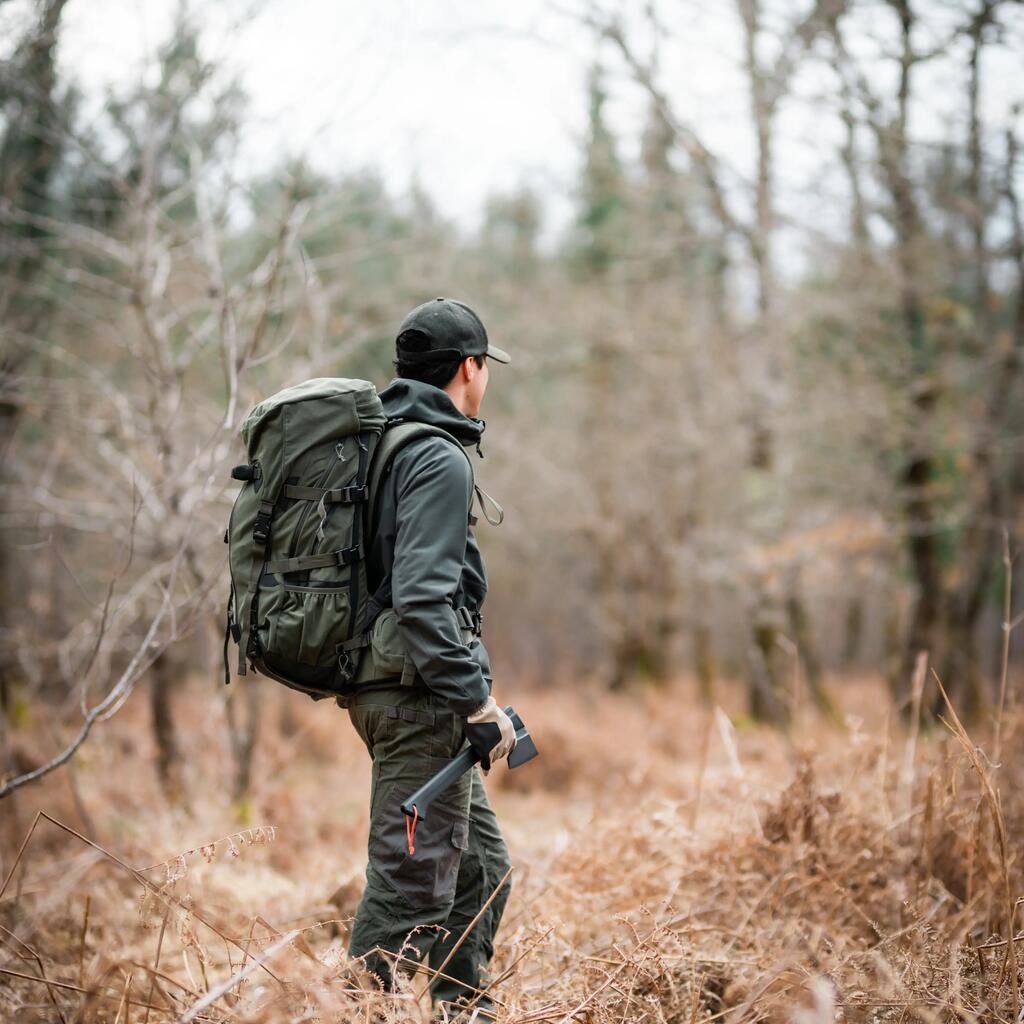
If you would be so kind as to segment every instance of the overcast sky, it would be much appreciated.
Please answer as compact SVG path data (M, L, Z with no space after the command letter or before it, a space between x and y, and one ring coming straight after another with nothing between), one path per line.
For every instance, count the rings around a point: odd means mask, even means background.
M437 2L342 0L270 0L249 4L230 1L192 5L204 27L207 52L239 76L250 99L250 117L244 130L245 167L271 166L285 154L305 154L317 167L329 172L376 166L396 190L406 189L415 174L445 212L465 225L475 223L486 194L527 181L548 195L565 193L577 162L580 136L585 118L582 90L588 45L581 33L578 46L553 45L565 20L544 13L546 4L537 0L441 0ZM123 86L143 75L173 19L177 0L70 0L60 54L62 64L97 95L108 85Z
M586 68L597 52L591 36L547 0L209 0L191 5L204 27L206 52L239 77L250 98L250 114L243 135L245 169L270 168L286 154L304 154L327 173L376 166L397 193L417 177L446 214L468 229L476 223L486 195L526 181L544 196L555 225L567 219L586 123ZM711 148L736 172L738 183L751 174L753 153L744 80L738 71L741 41L732 2L675 1L661 5L671 40L663 52L664 79L680 114L696 125ZM69 0L59 59L92 96L128 86L153 68L153 55L171 25L178 0ZM835 122L811 110L814 95L829 92L822 70L810 68L796 84L800 99L786 106L780 121L779 171L782 207L822 225L841 224L845 216L842 178L822 171L840 137ZM956 131L962 84L940 68L925 67L920 74L933 77L934 87L924 88L915 125L938 138ZM646 108L643 98L612 65L610 118L628 154L635 146ZM1023 98L1018 56L995 57L986 70L986 103L993 123L1004 117L1010 101ZM937 25L962 17L963 4L923 0L917 5L939 11ZM639 23L640 0L623 5ZM786 0L781 9L791 12L802 4Z

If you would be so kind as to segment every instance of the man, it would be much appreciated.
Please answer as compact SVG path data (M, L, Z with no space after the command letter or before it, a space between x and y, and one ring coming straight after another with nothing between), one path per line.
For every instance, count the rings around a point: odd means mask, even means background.
M493 940L510 890L506 883L453 957L448 955L509 868L508 852L477 771L471 771L432 805L411 835L399 805L469 742L479 751L485 768L509 754L515 742L513 725L492 696L489 658L479 635L480 611L487 589L484 564L471 527L474 484L467 448L479 446L485 424L477 416L487 386L490 360L509 363L509 355L490 345L482 322L466 304L439 297L416 308L402 321L396 340L396 380L380 394L388 419L426 423L444 429L462 448L443 436L418 437L399 450L378 487L367 568L369 586L383 612L377 616L356 695L348 700L350 719L373 758L367 884L351 930L350 955L362 958L387 989L393 987L394 960L377 949L427 961L434 970L447 961L431 992L443 1020L457 1013L456 999L472 1000L486 984L485 969L493 954ZM474 1005L487 1012L491 1004L485 996Z

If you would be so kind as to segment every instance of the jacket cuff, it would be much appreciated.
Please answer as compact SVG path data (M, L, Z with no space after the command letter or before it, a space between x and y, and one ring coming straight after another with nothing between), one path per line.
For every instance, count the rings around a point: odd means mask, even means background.
M449 700L449 706L452 711L461 716L466 718L482 709L487 703L490 698L490 689L488 683L482 682L482 692L456 700Z
M487 699L477 708L466 716L468 721L472 721L475 717L491 707L496 705L493 696L489 695Z

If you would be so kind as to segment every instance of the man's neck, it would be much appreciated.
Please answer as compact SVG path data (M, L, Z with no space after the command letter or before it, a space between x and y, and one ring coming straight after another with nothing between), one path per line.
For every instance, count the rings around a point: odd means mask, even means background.
M443 389L459 412L468 417L470 417L467 410L465 389L460 387L452 387L450 386Z

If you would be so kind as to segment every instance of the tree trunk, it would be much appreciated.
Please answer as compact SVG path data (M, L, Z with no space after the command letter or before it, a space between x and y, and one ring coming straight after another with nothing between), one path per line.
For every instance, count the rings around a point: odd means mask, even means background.
M859 593L851 593L848 597L845 615L843 647L841 657L843 669L849 669L858 667L860 663L864 633L864 609L865 603L864 594Z
M788 726L791 719L791 703L787 698L784 682L778 667L777 649L778 643L778 617L771 597L759 582L755 581L751 587L750 635L747 647L748 693L750 714L756 720L783 727Z
M772 80L772 75L763 67L758 55L758 40L761 30L761 6L759 0L738 0L739 14L744 27L745 68L748 81L751 113L756 139L756 173L754 223L748 234L749 247L756 268L757 280L758 311L763 320L772 310L774 295L774 272L771 249L774 220L773 174L773 124L776 106L777 91L782 84Z
M898 597L895 593L889 595L884 623L884 669L885 679L892 699L898 704L909 691L909 682L904 675L904 653L906 645L903 634L903 626Z
M948 648L942 662L943 683L963 718L973 719L985 711L990 701L984 682L977 635L979 620L993 593L992 585L1001 557L1002 540L998 524L1008 523L1012 512L1006 489L1012 486L1013 470L999 454L999 440L1013 402L1013 391L1020 369L1020 333L995 361L983 417L977 425L971 456L964 534L958 550L958 584L948 600L946 630ZM995 6L990 0L982 0L967 30L971 43L968 80L967 185L969 202L967 219L973 245L975 343L979 354L990 344L991 327L986 228L991 205L987 195L982 145L983 129L980 108L981 64L985 33L994 16ZM1011 146L1006 154L1011 175L1016 154Z
M968 723L980 721L982 717L989 709L991 704L980 665L980 656L977 638L977 616L956 617L946 624L946 649L940 674L943 685L960 718ZM945 712L945 700L938 692L933 700L933 713L937 715Z
M51 182L59 157L55 94L56 82L55 57L59 22L67 0L47 0L40 8L38 24L18 46L10 61L10 68L18 66L19 80L10 84L10 96L0 97L1 101L14 99L9 109L0 101L0 123L4 126L0 147L0 204L18 212L47 213L50 204ZM25 286L36 276L43 261L43 247L33 244L43 233L38 227L4 225L5 245L0 250L0 394L18 394L17 382L30 351L24 339L35 335L50 306L49 301L24 301ZM16 609L20 608L16 569L9 547L9 533L0 533L0 633L12 638L16 625ZM0 713L5 713L13 701L13 689L22 672L13 651L13 640L0 643ZM0 481L5 477L6 449L14 436L21 411L20 403L0 399Z
M778 726L787 726L791 718L790 707L784 696L784 688L778 674L774 655L777 636L773 626L763 623L754 627L748 651L749 691L749 707L752 717L757 721L769 723Z
M161 786L170 801L177 802L182 795L181 757L174 726L171 701L176 669L168 652L164 652L154 661L151 672L150 700L151 726L156 747L156 769Z
M910 565L915 578L917 593L904 650L898 686L902 696L908 693L914 664L919 652L928 651L934 664L939 647L939 627L942 617L941 576L931 493L933 466L931 453L919 450L910 460L902 480L905 495L904 510L908 526ZM916 403L922 415L929 419L930 407Z
M692 647L694 663L694 669L698 684L698 689L702 702L709 707L715 703L715 688L717 668L710 629L699 612L692 631Z
M235 680L225 702L225 710L230 746L233 762L233 776L232 797L237 802L244 800L251 791L253 754L257 738L262 709L261 688L258 680L248 677Z
M786 604L790 627L798 656L803 667L808 688L818 710L827 717L833 720L838 720L839 716L835 705L825 686L822 664L812 633L809 618L799 588L798 580L792 580L788 586Z
M988 258L986 237L987 207L985 194L980 106L981 62L985 32L993 17L995 8L991 0L982 0L981 6L971 21L969 32L971 44L968 85L968 152L970 208L968 218L974 247L975 305L979 323L984 331L988 318L989 306Z
M856 120L852 112L852 100L849 93L849 89L844 82L842 90L843 106L841 114L845 129L845 137L840 153L850 192L850 212L849 219L851 239L859 271L868 259L869 241L866 207L858 162Z
M893 125L877 125L882 163L893 202L897 262L900 270L902 315L911 368L908 386L912 424L901 481L909 547L909 562L916 581L917 594L903 657L900 691L907 692L918 652L928 650L933 664L938 653L943 606L939 543L934 502L935 464L934 460L933 417L937 393L921 298L917 249L920 244L921 220L914 194L909 163L908 120L912 69L917 61L911 38L915 19L908 0L891 0L901 24L901 50L897 116Z

